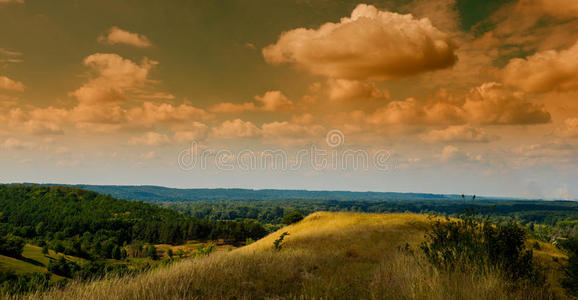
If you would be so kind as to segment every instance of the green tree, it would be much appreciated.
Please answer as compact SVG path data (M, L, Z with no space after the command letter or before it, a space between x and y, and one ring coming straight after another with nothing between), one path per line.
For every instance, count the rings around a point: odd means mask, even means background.
M566 250L568 254L568 264L563 267L565 277L561 279L562 286L566 289L568 293L574 296L578 296L578 234L574 236L574 237L562 242L561 243L562 248Z
M293 211L283 216L282 221L283 224L289 225L301 221L304 217L302 213L298 211Z

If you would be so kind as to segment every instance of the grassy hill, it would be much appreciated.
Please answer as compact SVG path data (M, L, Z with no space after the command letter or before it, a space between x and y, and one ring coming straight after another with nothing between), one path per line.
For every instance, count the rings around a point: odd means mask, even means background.
M216 253L207 257L188 260L132 278L124 278L88 284L76 283L62 290L34 297L48 299L266 299L270 298L411 299L544 299L553 298L557 292L539 288L522 287L514 290L496 274L491 273L481 278L470 272L460 272L442 273L431 267L417 251L406 251L406 242L410 249L417 249L431 221L424 215L410 214L372 214L319 212L310 215L301 222L284 228L252 244L232 251ZM537 260L552 261L553 256L564 257L556 248L544 246ZM289 233L281 244L283 249L275 251L272 243L285 232Z
M50 260L54 260L58 258L58 255L62 255L64 254L58 254L51 249L47 255L42 254L42 248L36 246L27 244L23 250L22 257L16 258L0 255L0 271L8 271L13 272L16 274L27 274L36 272L43 273L48 273L47 267ZM68 255L64 255L69 260L80 262L86 261L84 259ZM55 281L65 278L54 274L50 278Z

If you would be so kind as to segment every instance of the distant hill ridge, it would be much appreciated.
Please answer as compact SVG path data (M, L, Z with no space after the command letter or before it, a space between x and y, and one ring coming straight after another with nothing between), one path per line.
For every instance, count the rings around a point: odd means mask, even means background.
M448 194L416 193L386 192L367 192L291 190L266 189L258 190L252 189L228 188L204 188L182 189L148 185L136 186L112 185L92 185L76 184L71 186L113 196L113 197L131 200L138 200L148 202L174 202L189 201L212 200L263 200L267 199L284 200L301 200L305 199L318 200L364 200L368 201L423 200L460 200L462 195ZM477 200L523 200L518 198L502 197L478 197Z

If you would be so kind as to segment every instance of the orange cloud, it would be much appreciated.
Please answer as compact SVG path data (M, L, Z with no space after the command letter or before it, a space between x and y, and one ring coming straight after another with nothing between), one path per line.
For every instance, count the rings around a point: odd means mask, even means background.
M220 138L224 138L228 139L235 138L255 138L261 135L261 130L255 125L251 122L238 119L231 121L225 121L220 125L216 127L212 128L212 132L213 136Z
M5 149L33 149L36 145L33 143L22 141L18 139L14 138L7 138L0 146Z
M163 134L160 134L156 132L148 132L143 135L138 137L134 137L129 140L128 143L129 145L144 146L158 146L168 144L170 140L169 137Z
M402 15L380 10L370 5L360 4L352 12L351 17L342 18L339 23L327 23L316 29L299 28L282 33L277 42L263 49L263 54L267 62L271 64L293 63L315 74L338 78L355 79L377 79L381 80L404 77L424 72L450 67L456 62L455 45L446 34L435 28L427 18L417 20L411 15Z
M578 17L578 2L571 0L521 0L518 4L519 7L539 11L549 15L561 18L567 18Z
M21 92L24 91L25 87L23 83L21 82L15 81L5 76L0 76L0 89L2 89L12 91L17 91Z
M329 79L327 82L329 98L332 100L352 100L375 99L385 99L389 98L389 93L387 90L383 90L376 87L375 83L355 80L339 79Z
M226 102L224 103L220 103L212 106L208 109L212 112L219 113L239 113L249 111L256 111L257 109L254 103L246 102L241 104L237 104Z
M279 144L287 146L294 145L305 145L313 139L323 136L326 130L323 126L314 124L304 125L284 121L282 122L276 122L266 123L262 125L262 133L267 143Z
M578 137L578 118L569 118L564 121L564 123L563 127L557 129L556 132L558 136L572 138Z
M149 47L151 46L151 43L147 37L143 35L135 33L130 32L119 28L114 26L105 34L101 35L98 39L100 43L112 45L119 44L124 44L142 48Z
M578 41L573 46L568 49L560 51L551 50L539 52L525 59L517 58L511 59L507 66L503 70L504 83L515 86L529 92L546 92L555 90L564 91L578 90Z
M208 126L202 123L198 122L192 122L192 123L173 128L174 134L174 139L179 142L185 142L200 141L206 139L209 130Z
M463 101L459 101L450 96L441 94L427 103L421 102L411 97L402 101L393 101L369 114L358 111L351 113L351 119L378 126L393 125L400 126L412 126L416 127L428 125L439 125L446 124L453 125L474 124L497 125L532 124L548 123L551 119L550 113L542 106L526 101L521 93L513 92L499 84L493 82L484 84L470 90Z
M0 0L0 4L7 4L11 3L24 4L24 0Z
M484 130L467 125L460 125L456 126L451 126L445 129L439 130L432 130L425 134L421 134L421 139L427 142L488 142L490 139L490 137Z
M474 123L483 124L503 124L538 124L551 122L551 115L542 106L525 101L523 97L520 93L512 92L497 83L494 82L490 83L485 83L478 87L471 90L463 107L469 119Z
M134 107L128 110L127 117L128 122L132 124L138 124L146 126L150 126L155 124L164 123L185 122L195 120L206 120L211 118L212 116L204 110L186 104L182 104L177 106L166 103L162 103L144 102L142 107Z
M280 91L268 91L262 96L256 96L255 99L263 104L261 109L265 111L272 111L285 110L291 107L293 103Z
M255 100L263 104L258 106L250 102L246 102L241 104L237 104L226 102L217 104L210 107L209 110L216 113L237 113L257 111L265 111L269 112L278 111L285 111L291 109L293 106L293 102L288 99L281 91L268 91L262 96L255 96Z

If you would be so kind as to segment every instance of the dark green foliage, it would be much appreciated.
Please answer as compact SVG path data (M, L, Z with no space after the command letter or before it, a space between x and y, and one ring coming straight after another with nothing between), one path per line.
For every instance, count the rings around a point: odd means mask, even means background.
M167 251L167 256L171 259L172 259L174 254L173 255L173 250L169 248Z
M426 241L421 245L421 249L432 264L440 269L447 271L467 271L476 270L483 274L489 268L495 268L501 271L505 278L513 283L523 280L536 285L544 285L545 279L539 269L533 262L533 252L525 247L526 236L524 229L514 222L491 224L487 218L481 219L473 215L468 214L457 220L447 219L443 221L437 220L432 224L432 228L426 235Z
M80 266L76 263L72 261L68 260L63 256L60 256L58 259L50 261L47 267L48 271L55 274L65 277L72 278L75 273L80 270Z
M136 241L142 241L154 244L158 243L179 244L187 240L223 239L227 242L241 244L248 238L259 239L268 233L261 223L249 220L227 221L213 221L196 219L177 212L141 202L122 200L72 187L24 185L0 185L0 209L2 216L0 227L0 251L15 256L18 252L13 248L21 243L13 234L49 243L49 247L57 252L89 259L108 258L119 259L123 257L121 246Z
M23 274L17 275L10 272L0 272L0 295L10 295L21 294L30 292L38 290L44 290L48 288L53 285L50 281L51 274L47 273L39 273Z
M0 254L1 254L13 257L20 257L22 253L25 243L23 239L19 237L10 234L6 236L0 236Z
M282 244L284 239L289 233L287 232L283 232L280 237L274 241L273 246L274 244L274 249L275 251L279 251L281 250L283 246Z
M282 220L282 223L288 225L301 221L304 217L302 213L298 211L292 211L284 216Z
M216 250L216 245L212 244L208 244L204 246L202 245L201 245L198 247L196 252L195 253L195 257L198 257L207 256Z
M429 199L409 196L401 200L392 199L376 200L371 198L363 199L316 198L300 199L276 198L249 200L237 200L233 194L230 198L224 197L220 199L173 202L162 203L163 206L200 219L215 220L226 220L253 219L263 223L276 224L282 224L282 218L287 214L293 211L299 211L305 215L320 211L326 211L335 212L340 211L378 213L402 212L425 213L433 213L445 215L459 215L472 206L482 214L492 214L494 219L505 219L514 218L523 223L547 224L553 226L560 224L564 224L568 231L578 230L578 222L573 221L578 219L578 203L567 201L540 201L498 200L476 197L476 201L462 201L459 197L449 198L433 198Z
M154 260L158 260L159 258L158 256L156 247L153 245L148 245L146 250L147 256L148 257Z
M567 240L561 242L561 247L567 251L568 255L568 264L564 266L563 271L564 269L565 277L561 281L562 286L566 289L568 293L574 296L578 296L578 235L575 236Z

